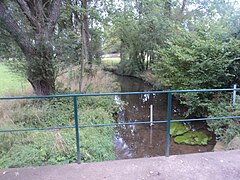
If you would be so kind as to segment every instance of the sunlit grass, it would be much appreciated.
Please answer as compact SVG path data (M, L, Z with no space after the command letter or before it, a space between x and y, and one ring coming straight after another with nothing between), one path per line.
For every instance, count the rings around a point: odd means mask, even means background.
M20 75L13 73L9 70L9 68L2 63L0 63L0 94L1 96L8 95L17 94L21 94L26 88L30 86L26 79Z
M103 58L101 61L103 65L111 66L115 66L119 64L120 62L120 58Z

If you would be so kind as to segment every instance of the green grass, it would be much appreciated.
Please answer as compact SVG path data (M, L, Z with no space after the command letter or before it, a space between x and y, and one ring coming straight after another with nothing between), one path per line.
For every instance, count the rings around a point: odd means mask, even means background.
M103 58L101 61L103 65L110 66L115 66L119 64L120 62L120 58Z
M0 95L18 94L21 94L26 88L26 87L30 85L28 84L27 80L22 77L21 76L11 72L7 66L2 63L0 63Z
M13 167L36 166L44 165L63 164L76 162L77 155L76 150L75 133L74 129L63 129L65 130L43 131L38 131L11 133L0 133L0 169ZM66 126L74 126L73 106L73 102L72 98L59 98L57 99L20 100L12 101L6 101L0 104L0 129L12 129L35 128ZM82 162L90 162L110 160L116 159L114 149L113 137L115 132L113 127L93 127L80 129L80 140L81 158ZM109 124L115 122L113 115L117 112L118 108L114 102L113 97L79 97L78 100L79 120L79 124L83 125L101 123ZM10 72L7 67L0 63L0 78L1 87L6 86L5 90L2 89L1 93L6 93L3 95L7 95L9 89L19 92L23 89L20 82L27 83L24 79ZM65 93L76 93L76 91L64 90L59 89L58 92L62 94Z
M76 138L74 129L64 129L66 130L43 131L37 131L13 133L0 133L0 169L14 167L35 166L61 164L76 162L77 156L75 138ZM7 114L8 120L6 120L1 124L0 122L0 129L13 129L54 127L63 126L74 126L73 105L72 98L61 98L57 99L48 99L20 101L16 101L9 104L4 113ZM115 160L114 146L113 141L114 131L113 127L93 127L80 129L81 158L82 162L91 162L111 160ZM85 97L83 98L78 98L79 121L79 125L83 125L101 123L109 124L115 122L113 118L113 114L118 109L114 102L112 97ZM1 112L1 105L0 107L0 114Z

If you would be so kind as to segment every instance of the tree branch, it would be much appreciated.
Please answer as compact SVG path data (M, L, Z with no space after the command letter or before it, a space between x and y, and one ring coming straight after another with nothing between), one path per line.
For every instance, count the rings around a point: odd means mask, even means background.
M27 52L31 52L32 50L30 41L26 34L23 32L16 22L12 16L9 12L6 6L3 1L0 1L0 22L2 22L4 29L6 29L11 35L15 41L19 46L22 50L25 55Z
M49 18L49 22L48 26L49 34L53 34L54 29L57 22L57 20L60 15L60 7L61 9L62 0L54 0L52 4L52 9L51 7Z
M17 0L18 3L23 12L31 24L32 26L37 27L38 27L38 24L35 17L33 16L30 10L28 5L25 0Z
M182 16L185 9L187 1L188 0L183 0L181 10L181 12Z
M43 7L44 9L42 0L37 0L35 4L36 7L35 8L38 20L39 20L40 24L42 24L43 27L44 24L44 18L45 20L44 12Z

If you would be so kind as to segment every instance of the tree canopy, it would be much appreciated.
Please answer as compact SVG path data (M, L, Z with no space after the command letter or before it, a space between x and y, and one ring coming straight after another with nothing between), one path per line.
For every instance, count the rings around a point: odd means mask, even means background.
M97 63L102 54L114 52L122 54L119 69L120 73L129 75L140 74L150 70L155 75L160 87L177 89L221 87L228 86L235 82L239 81L238 65L239 53L239 37L240 27L238 6L235 6L234 1L216 0L207 1L203 0L138 0L134 1L126 0L105 0L101 1L91 0L19 0L15 1L3 0L0 4L0 31L1 41L0 48L2 60L9 62L15 70L24 72L36 94L41 95L55 93L55 80L59 70L70 65L82 65L80 73L84 73L85 64Z

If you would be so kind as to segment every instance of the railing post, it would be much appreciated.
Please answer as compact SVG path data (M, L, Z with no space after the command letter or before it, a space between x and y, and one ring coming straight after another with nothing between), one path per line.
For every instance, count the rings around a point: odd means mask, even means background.
M153 105L150 105L150 126L153 126Z
M172 93L170 92L168 92L168 99L167 114L167 124L166 139L166 143L165 156L169 157L167 156L169 156L170 148L170 126L171 122L169 121L171 121L172 107Z
M236 90L234 89L237 89L237 85L235 84L234 83L234 87L233 90L234 88L232 99L232 105L235 106L236 104Z
M80 164L81 162L80 147L79 131L79 126L78 122L79 124L78 115L77 101L77 97L76 96L72 97L74 98L74 112L75 124L76 140L77 156L77 163Z

